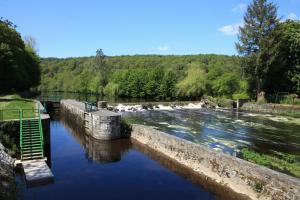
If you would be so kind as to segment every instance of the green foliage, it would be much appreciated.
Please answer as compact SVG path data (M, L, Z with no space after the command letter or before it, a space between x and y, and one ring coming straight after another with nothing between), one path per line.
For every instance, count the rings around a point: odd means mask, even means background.
M103 87L101 82L103 76L95 64L97 59L94 57L70 58L62 59L52 58L42 59L42 82L39 88L42 91L59 91L74 92L103 93L108 96L135 97L141 98L172 99L179 97L184 99L201 97L202 94L206 93L210 95L221 96L227 94L229 99L233 93L241 93L241 89L240 84L231 89L232 82L240 83L241 69L238 57L233 56L211 55L170 56L144 55L138 55L134 56L121 56L105 57L105 67L110 69L106 73L107 83ZM223 76L224 72L226 74L224 79L229 76L238 80L231 80L220 83L215 80ZM228 90L221 88L220 91L215 91L213 87L215 83L219 85L223 83ZM209 75L210 79L206 80Z
M9 21L0 19L0 72L0 91L5 92L9 92L12 90L21 91L38 85L40 81L40 70L39 65L40 61L33 49L25 45L20 35L16 30L16 26Z
M182 80L176 85L177 93L178 96L180 97L197 98L202 97L206 89L206 73L202 66L198 66L195 64L191 64L188 69L186 73L186 77Z
M244 17L244 23L243 27L240 27L240 31L238 37L239 42L235 44L240 55L245 56L245 58L242 65L249 81L250 82L251 90L255 89L259 93L263 89L265 89L264 81L269 74L270 69L270 65L272 61L276 51L277 43L272 37L273 31L276 27L279 22L277 15L277 6L273 3L268 3L267 0L254 0L248 7Z
M0 173L0 199L11 200L18 200L17 192L17 184L13 175L4 174Z
M12 134L14 130L13 123L9 122L3 122L1 123L0 124L0 141L3 145L8 151L8 153L12 156L16 157L16 156L19 151L19 150L16 143L15 139Z
M121 130L121 133L122 137L126 137L124 138L130 137L132 129L132 127L129 120L124 118L121 118L121 128L120 126Z
M249 161L251 161L260 165L266 166L268 167L270 166L270 162L267 156L259 154L251 150L244 148L246 149L242 149L243 158Z
M113 83L115 82L112 82L108 83L104 89L104 94L107 96L114 97L119 95L119 84Z
M280 98L279 99L279 103L282 104L296 105L300 105L300 98L299 100L298 95L294 94L289 94L291 95L286 95Z
M244 159L270 168L282 171L284 171L296 177L300 178L300 161L298 156L289 154L284 154L279 157L272 156L265 154L260 154L246 148L242 149L242 155Z

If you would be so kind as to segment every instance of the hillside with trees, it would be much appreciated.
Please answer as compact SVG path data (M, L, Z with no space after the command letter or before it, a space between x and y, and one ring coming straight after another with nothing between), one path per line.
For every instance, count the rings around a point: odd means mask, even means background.
M147 55L123 56L116 56L112 57L106 56L99 57L98 53L95 57L69 58L64 59L50 58L42 59L42 83L40 87L40 91L60 91L90 93L98 93L111 96L147 98L172 99L177 98L194 99L199 98L204 94L216 96L224 96L231 99L234 95L247 96L247 83L242 79L243 75L239 57L234 56L214 55L197 55L175 56Z

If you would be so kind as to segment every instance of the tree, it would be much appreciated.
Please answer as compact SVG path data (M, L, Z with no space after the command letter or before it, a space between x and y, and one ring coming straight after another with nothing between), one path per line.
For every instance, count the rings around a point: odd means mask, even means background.
M31 48L26 46L23 41L20 35L16 30L16 26L11 22L7 20L3 20L1 17L0 22L0 83L0 91L5 92L9 92L13 90L20 91L33 87L38 85L40 81L40 63L39 58L35 52Z
M268 3L267 0L253 0L253 2L248 6L247 11L244 17L244 25L239 29L239 33L238 38L239 42L235 44L237 49L240 55L245 56L242 64L245 73L249 81L250 88L255 89L258 94L265 89L264 80L269 74L270 69L274 54L272 47L274 50L274 42L271 40L273 31L279 23L277 16L277 6L273 3Z
M206 73L202 66L198 66L195 64L191 64L188 70L187 69L187 74L185 78L176 85L177 89L177 94L179 97L198 98L202 97L205 91L206 87Z
M24 42L26 46L33 50L34 52L38 52L37 46L37 42L35 38L31 36L25 36L24 38Z
M282 65L286 64L286 70L288 78L288 82L291 87L289 88L291 92L295 92L299 94L300 94L300 21L292 20L288 20L288 21L280 23L279 29L281 34L281 39L280 52L278 55L277 59L281 64Z
M96 51L95 63L97 71L98 69L100 73L100 75L99 73L101 79L100 83L103 89L108 82L109 69L107 65L106 64L106 57L101 48Z

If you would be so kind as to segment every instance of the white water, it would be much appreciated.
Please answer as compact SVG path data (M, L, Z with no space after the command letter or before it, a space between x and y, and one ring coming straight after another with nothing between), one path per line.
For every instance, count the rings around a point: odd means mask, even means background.
M203 108L204 103L202 102L198 102L200 103L189 103L185 105L164 105L160 104L158 105L154 105L152 109L150 108L148 108L148 110L168 110L183 109L199 109ZM120 111L131 112L143 111L147 110L147 109L144 109L142 105L136 104L138 105L128 105L118 104L118 105L114 107L116 109Z

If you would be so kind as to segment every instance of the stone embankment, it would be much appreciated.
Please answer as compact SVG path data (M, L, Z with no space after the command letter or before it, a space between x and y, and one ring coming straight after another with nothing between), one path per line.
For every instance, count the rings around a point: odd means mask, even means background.
M0 200L1 198L6 199L13 199L16 195L16 185L14 179L14 172L13 170L15 159L14 159L7 153L5 148L0 141Z
M153 127L133 124L131 138L161 153L196 172L214 180L218 183L226 186L232 189L234 191L246 195L252 199L274 199L278 200L289 199L300 199L300 180L296 178L272 170L243 160L208 148L202 145L193 143L157 130Z
M259 104L251 103L247 102L249 103L244 103L241 108L241 110L251 111L258 112L268 113L277 114L285 114L300 113L300 106L294 105L276 104L269 103L267 104Z

